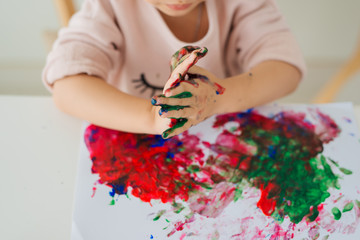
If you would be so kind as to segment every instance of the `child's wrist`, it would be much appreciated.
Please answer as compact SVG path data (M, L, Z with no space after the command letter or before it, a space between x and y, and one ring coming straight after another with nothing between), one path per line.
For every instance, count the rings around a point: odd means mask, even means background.
M216 83L219 88L221 88L221 92L217 91L210 108L211 108L210 114L213 115L224 113L224 100L226 97L226 90L223 86L218 83ZM222 82L224 81L220 81L218 82Z
M152 106L152 104L149 112L150 118L150 125L149 123L150 129L150 133L153 134L157 135L161 135L164 130L163 124L164 120L160 117L159 113L160 107L158 106Z

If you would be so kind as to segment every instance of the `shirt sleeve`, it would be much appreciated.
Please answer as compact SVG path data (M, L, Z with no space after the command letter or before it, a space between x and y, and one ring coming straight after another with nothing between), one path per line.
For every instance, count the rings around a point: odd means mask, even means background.
M238 7L233 18L232 28L229 39L228 58L228 64L230 72L236 73L249 71L253 67L262 62L268 60L277 60L286 62L296 67L301 73L303 77L306 73L306 67L305 62L298 44L273 0L257 0L253 1L247 1Z
M122 50L122 34L117 23L109 1L97 0L85 0L80 11L73 16L70 21L68 27L61 29L51 51L48 56L46 62L41 78L50 91L53 84L56 80L69 76L83 73L96 76L106 80L108 76L115 64L119 64L120 58L120 53Z

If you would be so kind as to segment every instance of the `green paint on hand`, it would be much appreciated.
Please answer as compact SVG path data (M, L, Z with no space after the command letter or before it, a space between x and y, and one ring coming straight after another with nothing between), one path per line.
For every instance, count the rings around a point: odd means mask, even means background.
M335 221L336 220L339 220L341 218L341 214L342 215L340 210L336 207L334 207L333 209L332 207L332 212L334 216Z
M344 213L352 210L354 206L354 203L352 202L349 203L344 206L342 213L343 212Z
M161 108L159 112L159 113L161 116L164 112L181 110L190 106L174 105L160 104L158 105L162 107ZM168 97L171 98L189 98L193 96L190 92L185 92L178 94L174 96ZM157 100L153 98L152 100L152 104L155 105L156 105ZM164 95L159 95L159 97L167 98Z
M161 116L163 112L166 112L176 110L180 110L185 108L189 106L172 105L168 105L164 104L165 105L160 105L161 107L160 114Z
M163 94L158 95L157 97L164 98L181 98L179 99L185 98L189 98L193 96L191 92L186 91L184 92L183 92L179 94L173 96L167 97Z
M181 119L172 119L172 122L169 129L165 130L162 134L162 137L165 138L166 138L178 128L183 127L188 120L189 119L183 118L179 118Z
M168 97L171 98L181 98L179 99L185 98L189 98L193 96L191 92L186 92L188 91L184 92L183 92L179 94L172 96Z

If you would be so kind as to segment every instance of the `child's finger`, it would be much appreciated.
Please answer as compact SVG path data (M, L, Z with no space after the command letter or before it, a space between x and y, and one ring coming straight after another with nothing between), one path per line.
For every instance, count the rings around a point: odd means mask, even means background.
M172 97L176 98L175 96L180 94L184 92L189 92L187 88L188 88L187 84L182 84L185 82L181 82L181 84L180 84L175 87L170 88L164 91L164 96L167 97Z
M170 118L194 118L192 117L196 115L196 110L190 107L185 107L185 108L177 110L174 110L163 112L161 116L163 117Z
M174 88L170 88L163 92L166 97L178 98L176 96L181 94L185 92L187 92L193 95L193 92L194 88L198 86L196 82L194 82L182 81L178 86Z
M178 105L183 106L189 106L193 104L195 100L195 98L194 97L188 98L182 98L184 99L178 98L174 98L158 97L154 97L152 102L154 106L169 105L174 106Z
M173 70L169 79L164 88L164 90L165 90L172 87L176 87L177 85L183 78L189 69L191 67L197 62L199 58L203 57L206 54L207 50L206 48L202 48L195 50L189 54L189 56L183 61Z
M166 118L166 113L168 113L170 111L176 111L181 110L188 107L189 106L173 105L161 105L161 109L159 110L159 114L161 117Z
M186 121L186 123L179 127L176 127L170 128L165 131L164 132L162 136L164 139L169 138L182 133L187 130L192 126L192 123L188 121Z

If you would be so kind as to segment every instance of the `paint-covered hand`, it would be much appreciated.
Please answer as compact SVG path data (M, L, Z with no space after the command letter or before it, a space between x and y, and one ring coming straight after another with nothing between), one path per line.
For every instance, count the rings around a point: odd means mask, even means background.
M214 109L214 105L219 94L223 93L225 89L218 84L219 80L216 76L204 69L194 65L201 57L205 56L207 49L205 48L196 48L189 53L190 47L186 47L175 53L172 59L172 73L164 89L164 94L153 97L152 104L156 106L161 106L159 113L163 118L171 118L171 123L168 130L163 132L163 137L167 138L181 133L212 115Z
M167 130L171 124L171 119L161 117L159 113L161 110L161 106L152 106L151 110L150 111L152 121L151 125L155 133L160 134L161 134Z

